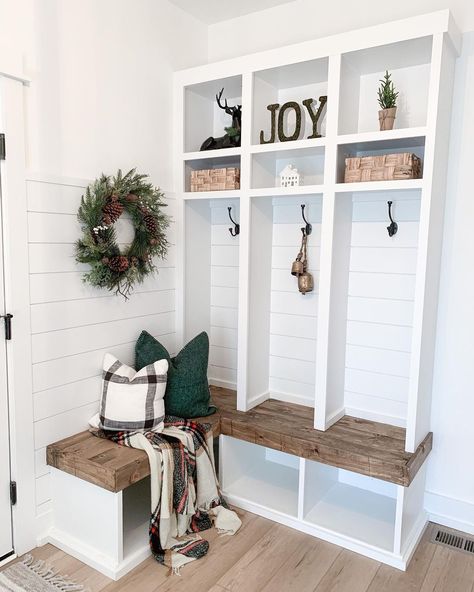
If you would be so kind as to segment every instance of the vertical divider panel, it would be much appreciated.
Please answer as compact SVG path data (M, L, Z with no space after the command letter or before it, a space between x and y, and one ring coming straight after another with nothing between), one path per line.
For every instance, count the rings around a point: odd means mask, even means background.
M401 537L403 518L403 513L405 493L405 488L402 486L397 486L396 507L395 521L394 530L394 542L393 544L394 552L400 554L401 552Z
M298 507L297 514L298 520L304 520L305 495L305 488L306 466L306 460L300 457L299 462L299 474L298 497Z
M181 240L176 240L176 278L175 282L176 287L175 292L176 314L176 351L179 351L184 346L185 324L185 288L186 284L185 275L185 211L186 203L181 194L177 194L176 205L176 217L175 222L176 236L181 238Z
M271 286L273 215L273 205L271 197L251 199L249 206L250 210L250 234L249 251L250 255L248 269L248 318L247 363L247 397L246 404L249 409L261 403L269 398L269 377Z
M332 292L331 291L333 267L332 263L334 244L335 216L335 195L332 188L336 180L337 154L337 133L339 114L341 66L341 54L329 55L328 70L328 96L324 180L325 191L323 195L320 266L318 320L315 392L315 429L325 430L330 425L327 421L327 405L329 370L329 345Z
M424 509L424 502L425 484L427 467L426 463L421 468L410 485L409 487L398 486L397 497L397 503L394 538L394 552L405 557L408 562L416 547L417 543L421 536L427 524L427 515Z
M455 54L450 42L443 33L437 33L433 37L426 138L420 218L413 328L410 380L409 385L406 443L406 450L413 453L430 429L431 394L432 389L439 279L439 268L442 247L447 164L449 151L450 114L451 110Z
M317 389L317 397L315 413L315 428L325 430L341 418L345 414L344 399L345 367L347 320L347 298L349 277L352 223L352 194L346 194L340 195L333 193L327 195L327 199L323 206L323 227L324 225L324 206L328 209L327 220L331 242L327 247L331 270L327 274L327 307L325 311L327 318L325 341L326 350L325 354L326 366L316 375ZM320 412L318 405L319 400L323 405L324 413ZM320 355L318 333L318 357ZM323 251L320 259L323 263ZM318 384L318 374L321 380Z
M175 128L173 136L174 166L174 171L173 178L174 184L173 189L177 198L175 226L176 236L182 239L176 241L176 287L175 292L176 314L176 344L177 352L184 345L185 321L184 301L185 279L185 244L184 240L185 222L185 203L183 198L184 186L184 163L183 159L184 145L184 123L185 119L184 106L184 89L180 79L176 78L174 86L174 96L173 105Z
M248 364L248 357L250 336L249 329L249 289L250 259L251 255L250 248L251 214L249 191L251 171L251 156L250 152L253 103L253 73L249 72L242 75L242 114L241 157L241 171L240 226L239 260L240 264L239 272L238 337L237 384L237 410L246 411L253 405L249 405Z
M210 311L211 275L211 225L210 220L211 212L208 200L192 200L185 203L184 263L185 283L184 306L184 336L187 341L202 331L204 327L210 330Z

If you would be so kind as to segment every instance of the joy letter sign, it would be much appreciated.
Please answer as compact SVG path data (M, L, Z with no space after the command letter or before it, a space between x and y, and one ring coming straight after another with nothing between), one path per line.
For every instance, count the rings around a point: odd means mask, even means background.
M278 138L280 142L293 141L299 139L302 127L302 109L298 103L293 100L282 105L280 109L280 104L271 104L266 107L271 112L271 132L269 140L264 139L264 130L260 131L260 144L265 144L274 143L276 138L276 126L278 121ZM307 138L309 139L322 137L318 130L318 122L322 114L327 102L327 96L319 96L320 105L316 112L313 109L313 99L309 98L302 101L302 103L307 110L311 119L313 127L313 133ZM295 111L295 129L291 135L286 135L284 127L285 118L291 111Z

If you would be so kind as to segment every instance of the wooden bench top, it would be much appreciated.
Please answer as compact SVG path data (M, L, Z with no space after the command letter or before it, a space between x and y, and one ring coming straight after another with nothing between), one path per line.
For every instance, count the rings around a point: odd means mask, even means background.
M313 429L313 408L272 400L267 401L245 413L236 410L236 392L211 386L213 400L219 409L215 415L195 420L212 424L215 436L222 434L282 451L298 456L405 486L409 485L432 448L432 433L429 433L414 453L405 452L405 429L389 425L347 416L342 418L325 432ZM85 431L47 446L47 464L69 473L116 493L151 474L146 452L120 446L108 440L98 438L89 432Z

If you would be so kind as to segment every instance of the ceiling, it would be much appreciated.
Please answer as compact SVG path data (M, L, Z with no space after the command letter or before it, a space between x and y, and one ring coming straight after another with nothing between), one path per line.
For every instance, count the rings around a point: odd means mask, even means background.
M194 0L170 0L171 3L179 7L204 22L210 24L234 18L263 10L287 3L292 0Z

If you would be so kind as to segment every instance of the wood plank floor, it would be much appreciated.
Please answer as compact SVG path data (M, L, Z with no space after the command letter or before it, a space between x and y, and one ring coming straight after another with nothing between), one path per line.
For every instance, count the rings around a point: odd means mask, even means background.
M430 542L431 524L427 529L407 572L402 572L338 547L249 513L238 510L244 525L235 537L220 536L213 530L202 534L210 541L210 550L207 556L184 567L181 576L167 576L167 570L150 557L119 581L114 582L77 560L50 545L46 545L31 552L35 558L45 560L93 592L174 592L191 590L195 592L429 592L474 592L474 557Z

